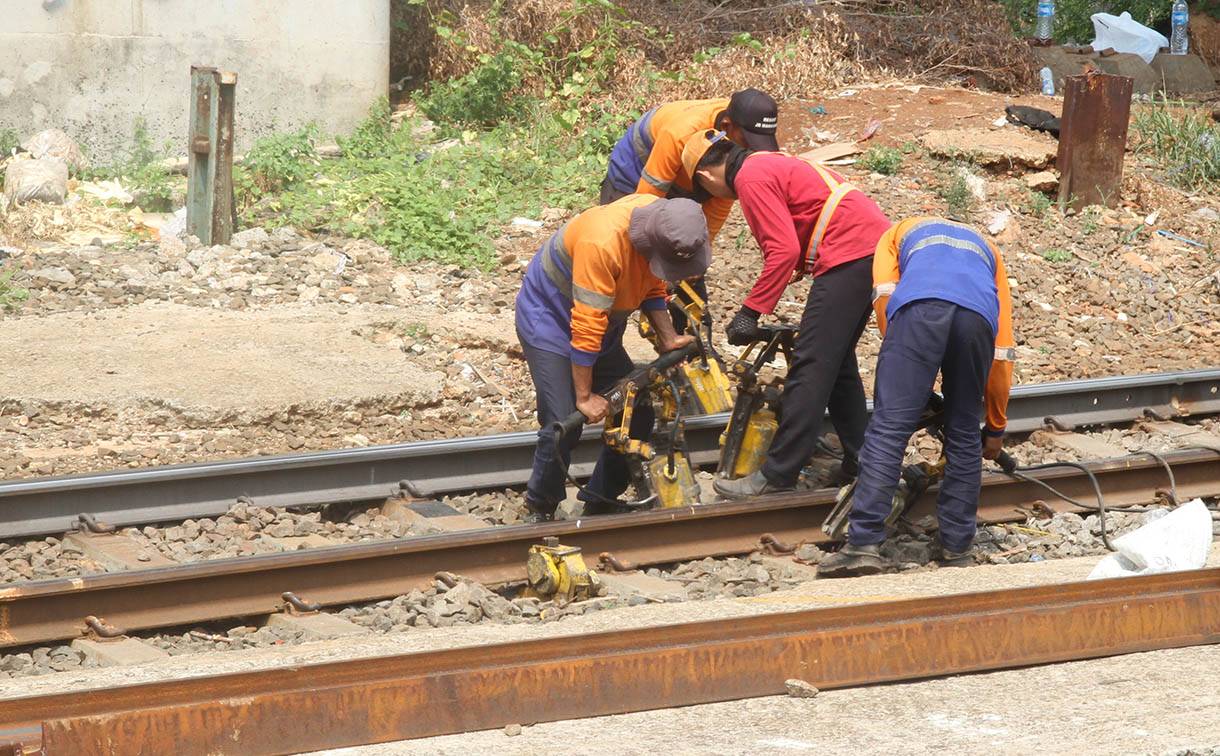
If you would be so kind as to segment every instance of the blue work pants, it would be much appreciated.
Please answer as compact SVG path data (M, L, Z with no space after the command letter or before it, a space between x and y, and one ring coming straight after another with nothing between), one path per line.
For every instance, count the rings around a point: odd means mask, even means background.
M946 467L936 502L942 545L947 551L964 552L970 549L975 534L982 465L980 428L984 392L994 352L994 333L984 317L973 311L937 298L910 302L893 315L879 354L876 370L873 411L859 456L860 469L851 512L848 539L853 546L884 542L886 535L884 522L891 509L891 501L901 474L905 451L933 389L936 376L941 373L945 412L944 422Z
M534 510L553 514L566 495L566 474L572 450L579 439L579 434L572 434L558 441L550 426L577 411L570 358L530 345L517 331L536 391L537 414L540 427L531 476L527 488L527 498ZM590 480L585 486L588 490L612 499L622 494L630 483L630 473L625 456L603 447ZM592 390L596 393L604 392L635 369L632 360L621 345L601 356L593 366ZM651 405L641 401L634 410L630 431L632 438L647 438L653 426L654 414ZM586 513L605 511L604 504L582 493L577 497L586 503Z

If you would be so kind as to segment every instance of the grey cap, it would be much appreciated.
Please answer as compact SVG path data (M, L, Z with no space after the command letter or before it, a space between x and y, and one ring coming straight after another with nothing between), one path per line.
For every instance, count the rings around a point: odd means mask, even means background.
M711 263L710 238L706 218L700 205L690 198L658 199L632 211L629 224L629 237L636 249L649 261L650 269L655 276L666 281L677 281L703 274Z

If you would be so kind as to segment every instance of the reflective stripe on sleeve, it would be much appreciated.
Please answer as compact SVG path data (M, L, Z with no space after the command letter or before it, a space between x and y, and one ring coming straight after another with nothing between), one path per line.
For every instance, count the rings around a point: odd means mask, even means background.
M880 283L872 289L872 302L876 302L880 298L884 296L891 296L896 289L897 284L896 282Z
M995 347L994 354L994 360L1002 361L1015 362L1015 347Z

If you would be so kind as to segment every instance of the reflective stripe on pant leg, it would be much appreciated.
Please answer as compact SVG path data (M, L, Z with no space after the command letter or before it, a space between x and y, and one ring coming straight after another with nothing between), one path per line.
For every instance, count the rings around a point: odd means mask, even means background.
M994 352L994 335L986 318L971 310L956 305L949 340L942 366L942 383L945 400L945 451L947 466L937 499L937 510L942 542L946 549L956 552L968 551L975 535L982 466L980 426L983 412L983 396Z
M900 477L906 448L929 398L939 369L952 311L944 307L931 307L936 301L912 303L895 314L890 323L877 360L874 390L874 409L859 456L860 469L851 512L848 540L857 546L885 541L885 520L891 510L891 502Z

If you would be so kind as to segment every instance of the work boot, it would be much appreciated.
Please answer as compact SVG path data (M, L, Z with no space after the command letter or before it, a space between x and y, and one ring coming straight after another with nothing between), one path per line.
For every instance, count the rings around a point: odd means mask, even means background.
M955 552L942 547L941 556L936 561L943 567L967 567L973 565L973 550L972 548L962 552Z
M760 469L749 475L739 479L733 480L718 478L713 483L714 490L721 496L728 499L738 499L757 496L771 493L795 490L793 486L784 487L773 484L765 477Z
M854 545L847 543L837 552L826 557L819 563L816 574L818 578L836 578L875 574L881 572L883 568L880 552L880 544Z
M543 522L548 522L553 520L557 505L548 505L533 500L527 496L525 499L525 505L526 511L522 517L522 522L528 524L533 524Z
M831 467L828 473L825 487L829 487L838 489L850 483L858 477L858 465L844 462L838 462Z

